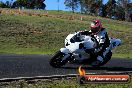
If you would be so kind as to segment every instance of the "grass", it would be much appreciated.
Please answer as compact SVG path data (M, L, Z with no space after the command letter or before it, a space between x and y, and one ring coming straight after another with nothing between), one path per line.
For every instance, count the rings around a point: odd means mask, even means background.
M132 54L113 54L112 57L125 58L132 58Z
M115 57L132 57L132 31L132 23L128 22L118 21L105 18L98 17L85 15L74 13L74 14L69 12L61 11L59 13L56 11L49 11L48 10L48 16L42 16L38 15L38 16L31 15L32 14L36 13L43 14L47 13L47 12L44 11L28 10L30 13L30 15L29 14L3 13L0 14L0 53L5 53L24 54L55 54L53 53L57 51L62 47L64 47L64 40L65 38L68 34L73 32L76 31L88 29L89 31L89 23L94 19L100 19L107 30L110 36L121 39L122 41L122 45L113 50L114 56ZM14 10L2 9L5 11L12 11ZM82 22L80 19L82 16Z
M75 78L71 78L73 79L68 79L54 80L50 79L52 80L43 81L41 80L31 83L32 82L28 83L30 82L22 80L21 81L11 82L6 85L0 87L13 88L131 88L132 86L132 81L131 81L128 83L110 83L112 84L108 83L89 83L81 85L77 83L77 79Z

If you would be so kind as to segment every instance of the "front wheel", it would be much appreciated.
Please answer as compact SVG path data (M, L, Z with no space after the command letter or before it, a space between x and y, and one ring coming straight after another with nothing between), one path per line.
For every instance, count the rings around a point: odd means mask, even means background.
M63 60L63 59L65 55L65 54L60 51L59 51L51 58L50 62L49 62L52 67L58 68L66 64L68 60L66 59L67 60Z

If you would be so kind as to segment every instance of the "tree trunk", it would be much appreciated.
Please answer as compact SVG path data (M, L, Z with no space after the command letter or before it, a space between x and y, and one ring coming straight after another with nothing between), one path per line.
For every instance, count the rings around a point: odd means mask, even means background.
M124 0L123 4L124 2L125 12L125 21L129 21L129 14L127 4L128 4L128 0Z
M130 17L129 19L129 14L128 10L125 10L125 21L129 21Z
M80 1L80 12L83 13L83 8L82 1Z
M72 0L72 12L74 13L75 8L74 7L75 4L74 0Z

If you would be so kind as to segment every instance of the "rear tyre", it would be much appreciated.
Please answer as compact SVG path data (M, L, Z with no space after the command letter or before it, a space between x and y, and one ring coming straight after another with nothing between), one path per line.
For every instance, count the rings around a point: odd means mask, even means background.
M67 62L67 60L63 60L62 62L62 58L66 55L60 51L58 51L51 59L49 63L52 67L58 68L66 64Z

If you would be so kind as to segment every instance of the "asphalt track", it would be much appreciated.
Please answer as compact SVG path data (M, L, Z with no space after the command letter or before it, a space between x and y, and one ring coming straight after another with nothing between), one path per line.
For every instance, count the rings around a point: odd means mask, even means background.
M6 78L23 77L41 76L62 75L73 74L78 74L78 67L81 65L77 64L69 63L64 66L61 68L53 68L49 65L49 61L52 56L53 55L24 55L6 54L0 54L0 79L2 78ZM114 72L132 72L132 60L131 58L123 59L116 58L112 58L107 64L99 68L94 68L88 65L84 65L83 67L86 71L88 73L97 73Z

